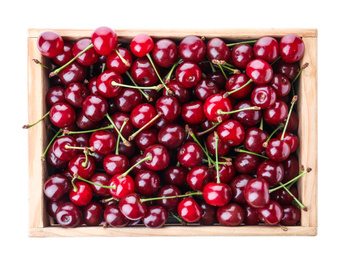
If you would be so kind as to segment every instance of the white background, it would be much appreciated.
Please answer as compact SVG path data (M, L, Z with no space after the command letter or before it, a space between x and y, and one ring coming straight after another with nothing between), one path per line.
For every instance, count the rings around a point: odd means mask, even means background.
M145 259L149 258L172 259L249 259L254 257L258 259L314 259L320 256L332 259L345 259L345 215L345 198L346 172L345 165L345 103L346 93L345 74L345 10L341 5L342 1L294 1L239 0L235 1L179 1L80 1L38 1L7 1L6 6L1 5L0 24L0 71L1 75L0 88L0 218L0 259L7 259L96 259ZM28 211L27 132L20 127L27 122L27 57L26 40L28 28L82 28L93 29L102 25L120 29L133 28L142 29L217 28L317 28L319 40L318 45L319 145L319 171L318 202L319 222L318 235L314 237L194 237L140 238L28 238Z

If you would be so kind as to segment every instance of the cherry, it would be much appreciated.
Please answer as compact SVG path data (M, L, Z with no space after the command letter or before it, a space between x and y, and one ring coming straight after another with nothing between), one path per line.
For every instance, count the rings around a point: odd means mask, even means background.
M125 217L121 212L118 205L115 205L113 204L106 207L103 214L104 219L108 225L112 226L113 227L124 227L128 225L130 220Z
M104 97L105 98L113 98L119 94L122 88L121 86L114 84L115 83L123 84L123 80L120 74L114 71L108 70L107 70L98 76L96 84L97 86L98 93Z
M144 151L150 146L159 143L158 138L157 130L154 128L148 128L150 129L145 129L143 130L136 136L135 141L136 145L140 150Z
M183 38L180 43L178 49L180 57L186 62L192 62L197 63L201 62L204 58L206 54L206 48L205 44L202 39L196 36L188 36L184 38Z
M126 49L121 47L118 47L115 51L111 52L107 57L106 61L107 69L114 71L120 74L126 73L130 68L132 66L133 60L132 56L129 50Z
M99 55L95 50L94 48L90 48L85 51L84 50L90 45L92 44L92 40L88 38L84 38L79 40L73 45L72 52L75 57L78 56L76 59L77 62L84 66L90 66L94 64L98 61L99 57ZM84 52L80 55L78 55L83 51L84 51Z
M83 113L89 120L94 121L99 121L107 114L108 108L108 104L106 100L102 97L98 95L88 95L90 96L86 97L82 105Z
M185 221L189 223L191 223L199 221L202 216L203 212L202 208L201 208L195 200L191 198L184 198L184 199L180 201L178 206L177 211L180 217Z
M116 145L116 140L114 134L106 130L98 130L91 134L89 141L89 145L94 148L96 152L102 155L107 155L109 154L115 149Z
M175 73L176 80L181 87L186 88L191 88L195 86L201 79L202 75L201 69L199 68L197 64L190 62L184 62L178 66Z
M181 109L179 101L174 97L172 96L161 96L156 102L155 107L158 113L161 113L163 117L170 121L175 120L180 114Z
M280 224L287 226L293 226L297 224L297 222L299 222L301 215L300 209L292 205L284 205L283 207L282 205L283 214Z
M178 187L182 187L184 186L186 182L186 178L188 173L188 171L186 168L179 166L170 166L166 168L163 173L162 178L165 184L170 184L174 185Z
M270 107L275 103L276 99L276 94L275 90L271 87L270 86L262 85L263 86L258 86L254 89L253 90L251 94L251 100L253 105L258 106L263 109L266 109Z
M73 188L74 189L70 190L69 195L70 201L78 206L84 206L90 203L92 199L93 195L93 192L89 184L81 181L77 181L79 182L73 183Z
M40 34L37 40L37 46L42 55L43 55L49 58L53 58L60 54L63 51L64 47L64 42L61 36L56 33L52 31L44 31L44 32Z
M99 124L99 122L97 121L93 121L89 119L84 115L82 110L78 111L80 112L77 112L76 120L76 124L80 129L85 130L89 130L96 129Z
M287 131L291 132L295 132L298 128L298 117L296 112L294 111L292 111L290 117L288 121L287 127ZM286 119L282 122L286 124L287 119Z
M103 161L103 167L108 174L112 175L119 174L124 172L129 168L130 164L128 157L124 156L126 155L116 154L110 154L106 155Z
M128 219L133 220L137 220L142 219L145 215L147 211L147 207L145 203L141 203L140 198L140 196L136 193L131 193L126 195L121 199L119 204L119 208L122 214Z
M245 174L241 174L232 179L230 183L230 186L232 190L233 198L232 196L232 201L239 204L246 204L245 196L244 195L244 191L245 187L249 181L253 179L253 177L249 175Z
M86 86L81 83L72 83L68 85L64 93L65 101L74 107L79 108L81 108L84 100L89 94L89 92Z
M183 127L178 124L168 124L161 129L157 137L158 142L163 145L169 149L175 149L179 147L183 142L185 138L185 131Z
M64 88L60 86L54 86L49 89L46 94L46 99L45 99L47 107L52 107L55 103L62 102L66 102L65 99L65 88Z
M147 227L152 228L159 228L163 226L166 222L168 218L168 213L166 209L164 207L154 205L156 206L152 206L148 207L147 211L142 220L144 225Z
M263 114L263 118L266 123L274 125L283 122L286 117L287 117L288 111L288 107L286 103L284 101L280 100L276 100L274 104L274 105L269 108L264 110Z
M171 40L167 39L161 39L155 43L152 52L152 56L154 61L160 66L166 68L173 66L176 61L178 57L178 48L176 44Z
M197 98L198 99L203 102L204 102L211 96L218 93L219 89L217 85L212 81L208 79L203 79L203 78L194 86L193 91L193 92Z
M269 158L275 161L281 162L287 159L291 152L289 144L288 144L283 140L276 138L274 138L269 141L267 146L266 149L266 153Z
M165 197L177 196L181 195L181 190L180 192L179 188L174 185L163 185L157 192L156 197L160 197L158 198ZM166 199L161 199L157 200L157 204L166 208L168 212L176 211L179 203L182 200L178 197L174 198Z
M231 59L233 64L238 68L245 69L247 65L250 61L254 59L254 52L252 47L248 44L244 43L245 44L239 44L234 47L233 48L231 54Z
M73 55L72 51L73 45L71 42L64 42L64 46L62 51L56 56L52 58L52 61L59 66L62 66L68 62L72 59L73 59Z
M68 65L62 69L61 70L58 75L63 85L67 86L71 83L82 82L85 80L87 74L87 70L85 66L82 65L77 62L72 62L72 63Z
M134 180L136 189L140 194L145 195L151 195L153 194L159 189L160 185L160 179L159 175L155 172L150 170L141 170L141 171L137 173Z
M120 92L114 97L114 102L116 107L119 112L129 113L137 106L142 103L142 96L139 90L135 89L126 88L122 88Z
M282 181L285 183L291 180L298 175L299 171L299 164L297 158L293 155L291 153L287 159L282 162L284 169L284 177Z
M220 207L225 205L229 203L232 197L232 192L231 187L224 183L214 183L210 182L205 185L203 189L203 197L206 202L210 205Z
M213 206L209 205L209 204L202 200L198 200L198 203L201 208L203 211L203 213L200 219L199 218L199 223L202 225L213 225L217 220L216 216L216 212L217 208Z
M74 123L76 116L74 108L70 105L64 102L58 102L51 107L49 114L50 119L53 124L58 127L61 128L72 125Z
M121 129L121 136L119 137L127 137L131 134L133 129L133 125L130 120L130 116L126 113L120 112L115 112L110 118L113 123L111 123L113 126L114 134L117 138L119 135ZM114 126L113 124L114 122Z
M92 201L91 202L82 208L82 216L83 223L84 223L88 226L97 226L102 222L102 218L103 208L100 202Z
M273 75L273 70L271 66L266 62L264 60L258 59L254 59L247 64L246 69L246 73L256 85L265 85L269 83L272 79Z
M191 95L190 90L182 87L178 84L176 80L171 80L170 82L165 85L174 93L174 97L179 101L180 105L182 105L189 102L187 101L190 101L190 97ZM163 95L165 96L170 95L165 88L164 90L163 88Z
M196 166L192 167L190 171L187 173L186 178L186 182L189 186L192 189L201 191L207 183L209 183L211 175L208 167L203 165L199 165L201 166Z
M289 192L286 191L286 189L280 189L273 191L270 195L271 199L277 202L281 205L288 205L292 204L295 196L296 197L298 196L298 192L296 188L293 186L292 185L289 189L287 186ZM293 194L294 197L293 198L289 193Z
M167 148L160 144L154 144L146 149L143 155L143 156L147 158L148 157L152 159L150 159L145 161L144 163L148 170L158 171L163 170L169 166L170 160L169 152L168 152Z
M252 102L248 100L238 102L233 109L234 113L232 115L233 119L237 120L239 122L245 127L251 127L259 123L261 119L262 113L262 111L257 109L259 108L253 106Z
M74 204L71 202L65 202L58 207L56 211L56 219L59 224L63 227L68 228L75 227L79 225L82 219L82 213L78 206Z
M131 156L130 165L131 167L135 165L136 165L133 169L132 167L132 171L134 174L138 174L139 172L139 171L147 169L144 163L136 164L144 158L143 155L136 155L132 157Z
M266 36L268 37L262 37L256 41L256 42L253 48L255 58L257 59L261 59L269 63L271 63L275 61L279 56L279 44L275 38Z
M236 146L242 143L244 139L245 135L245 131L243 126L237 121L232 119L222 122L217 128L217 132L220 137L220 140L224 142L229 144L231 146Z
M280 74L286 77L289 81L293 81L298 74L300 70L299 68L299 64L298 62L294 63L289 63L282 60L279 60L275 65L275 72L276 74Z
M235 203L232 203L225 205L217 209L217 213L216 215L219 223L224 226L239 226L244 220L245 216L245 212L243 208L239 205Z
M246 149L254 153L262 153L264 150L265 152L265 147L263 147L263 143L267 140L269 136L267 132L264 131L259 128L255 127L251 127L247 129L245 133L244 145Z
M140 57L142 58L137 58L133 63L130 70L131 75L136 83L137 83L142 86L152 86L156 84L159 78L158 77L155 71L155 69L157 70L158 68L154 67L151 63L148 57Z
M257 213L257 209L252 207L248 205L244 205L243 208L245 213L245 217L243 223L246 225L258 225L259 221Z
M282 98L288 95L291 90L291 84L289 80L284 75L280 74L274 74L272 79L270 83L268 84L275 90L277 98Z
M215 94L208 97L203 106L205 117L206 115L207 119L213 122L219 122L227 120L230 116L231 115L226 112L230 112L232 110L232 106L231 101L227 98L226 98L221 94Z
M228 48L226 44L222 39L216 37L209 40L206 47L206 55L207 57L210 61L215 60L226 61L226 62L230 60L231 56L231 52L229 48Z
M92 189L94 194L96 195L105 197L110 195L110 189L109 189L102 186L106 186L109 184L111 177L109 174L103 173L95 173L90 177L90 181L95 184L90 184L91 189Z
M56 157L60 160L64 161L68 161L74 157L78 152L78 150L72 148L78 146L78 144L75 138L71 136L62 136L55 140L52 145L53 152Z
M240 73L242 74L231 75L228 79L226 83L225 87L228 92L230 96L236 99L241 99L245 98L248 94L250 94L253 87L253 83L250 79L246 74Z
M281 220L283 216L283 211L280 205L276 202L271 200L265 206L261 208L257 208L257 213L260 219L264 222L269 225L274 225L278 224Z
M78 154L70 160L68 164L68 169L71 174L76 174L81 177L85 179L89 179L94 173L96 169L96 167L95 162L93 158L89 156L87 158L85 154Z
M275 161L268 159L259 164L259 165L257 169L257 177L261 178L267 181L270 187L276 186L277 185L281 182L284 176L284 168L282 164L276 161Z
M112 29L108 27L103 26L97 28L92 32L91 36L91 40L94 48L96 52L100 55L104 55L106 56L110 54L117 46L118 42L118 38L116 34Z
M50 146L46 154L46 158L49 164L54 167L58 169L65 169L68 165L69 161L63 161L57 158L53 152L52 146ZM44 155L42 158L44 159Z
M55 174L47 178L49 179L45 181L43 190L45 195L49 200L56 201L60 200L64 195L70 191L72 187L71 184L70 180L65 176L61 174Z
M209 152L210 153L214 155L216 154L215 136L214 133L210 133L207 138L206 141L206 147ZM225 156L231 151L231 147L228 143L222 142L224 141L219 140L217 150L218 148L218 155L221 156Z
M218 161L225 164L219 164L219 173L220 183L228 183L232 180L236 173L235 166L234 168L233 164L225 159L221 159ZM213 182L217 182L217 172L214 168L211 174L211 179ZM220 140L219 141L220 143Z
M226 81L225 77L221 71L216 71L207 74L207 79L210 80L216 84L219 89L224 89L225 87Z
M200 164L201 164L203 157L203 151L199 145L193 142L186 142L180 147L178 151L177 158L180 164L184 167L191 168Z
M189 124L198 124L202 122L205 118L205 116L203 106L204 106L202 102L198 100L196 100L182 105L181 110L181 116L184 121Z
M298 61L302 58L304 54L305 46L303 40L298 36L294 34L288 34L281 38L279 46L280 55L283 61L290 63L293 63Z
M252 207L257 209L262 208L269 203L270 199L269 190L269 186L268 182L261 178L255 178L251 180L250 180L245 187L244 192L244 196L247 203Z
M64 203L67 202L66 196L64 196L60 199L55 201L47 199L46 206L46 210L50 217L56 219L56 211L59 206Z
M131 176L122 174L115 174L110 180L108 186L112 186L115 188L110 189L110 192L113 197L117 199L121 199L128 194L134 192L135 188L135 184L133 179Z
M140 34L136 36L131 40L130 47L131 51L135 56L139 57L143 57L149 53L150 52L151 52L154 47L154 43L152 39L149 35L145 34Z
M134 127L140 129L145 126L147 128L149 128L154 125L154 120L152 123L151 121L157 114L155 108L151 105L146 103L142 103L134 108L131 113L130 118L132 123Z
M282 138L290 147L290 153L291 153L295 152L297 148L299 143L299 139L298 138L295 134L289 132L285 132L284 135L282 131L281 133L279 133L277 138L280 139Z

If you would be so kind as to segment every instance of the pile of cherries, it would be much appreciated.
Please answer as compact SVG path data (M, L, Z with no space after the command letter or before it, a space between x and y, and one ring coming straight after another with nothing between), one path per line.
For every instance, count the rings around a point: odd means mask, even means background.
M151 228L162 227L165 223L210 225L217 224L228 226L267 224L287 226L299 224L301 211L307 209L297 198L296 180L312 169L300 167L295 153L299 143L297 135L298 121L295 105L297 99L294 83L307 64L300 67L300 60L304 53L304 43L298 35L290 34L278 39L269 36L243 42L227 43L224 39L189 36L179 39L152 39L149 35L140 34L131 39L119 38L111 28L99 27L93 31L90 38L83 38L72 42L64 39L55 32L45 31L38 38L37 47L46 59L34 61L47 70L51 84L46 95L47 114L37 122L23 127L30 128L49 116L50 141L41 159L48 164L49 175L44 186L47 213L62 227L109 225L113 227L133 226L139 223Z

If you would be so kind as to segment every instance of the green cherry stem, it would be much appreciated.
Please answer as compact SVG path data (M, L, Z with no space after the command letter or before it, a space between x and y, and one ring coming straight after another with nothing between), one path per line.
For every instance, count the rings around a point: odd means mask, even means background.
M229 64L222 60L219 60L213 59L211 62L216 65L218 65L222 72L224 71L220 68L225 68L229 70L235 74L239 74L241 73L240 70L232 68L231 66L225 64ZM226 77L225 75L226 79L228 79L227 75Z
M220 115L229 114L237 113L242 111L251 110L261 110L261 108L257 106L252 106L254 107L248 107L240 109L227 112L225 112L220 109L216 112Z
M196 135L196 136L200 136L205 134L211 131L217 127L218 125L222 123L222 121L215 123L213 123L213 126L208 129L205 130L201 132L197 132Z
M299 71L294 79L292 80L291 85L295 84L294 83L298 78L302 72L302 71L308 67L309 63L304 63L300 70Z
M131 145L130 142L125 139L122 135L118 128L115 125L113 121L107 112L106 116L107 118L111 123L114 129L115 129L125 145L128 147L132 146Z
M116 148L115 151L115 155L118 155L119 153L119 147L120 139L120 135L118 135L117 140ZM120 130L120 133L122 133L123 129L128 121L130 119L126 118L125 118Z
M115 189L116 187L115 185L111 186L108 186L100 184L93 182L92 182L89 180L83 178L78 175L79 174L74 173L73 176L73 178L71 182L73 186L74 190L76 187L74 184L75 179L78 179L87 183L98 186L104 188L111 189Z
M286 189L285 190L294 200L299 206L300 207L305 211L307 211L307 210L306 206L301 203L290 191L289 188L288 188L283 184L280 182L279 184L284 188L282 189Z
M187 197L195 195L200 195L204 194L200 191L195 191L197 192L193 192L181 195L172 196L162 197L148 198L144 199L140 199L141 204L142 203L155 200L169 199L180 198Z
M160 111L158 114L142 127L139 129L134 133L131 136L130 135L128 140L131 141L143 130L145 129L156 120L163 114Z
M229 92L227 92L222 96L225 98L234 93L244 88L252 82L254 81L251 79L249 80L248 81L248 82L244 84L244 85L239 88Z
M75 131L63 130L63 134L60 136L59 137L66 135L80 134L89 133L95 132L101 130L109 130L113 128L113 127L114 126L110 125L105 127L95 129L80 131Z
M141 89L140 88L138 89L142 95L146 98L148 102L151 102L152 100L152 98L148 95ZM125 72L126 74L134 85L137 86L138 86L137 84L131 75L128 71Z
M178 216L173 212L169 212L170 216L171 216L177 220L183 225L186 226L187 224L183 219Z
M180 63L182 62L182 59L180 59L175 63L174 63L167 75L164 77L164 80L166 84L170 82L170 79L174 70L179 64Z
M281 59L281 56L277 56L279 57L275 59L270 65L271 66L273 66L277 61Z
M233 150L236 152L245 153L254 155L265 159L269 159L270 158L261 154L256 153L249 151L241 149L236 148L236 149Z
M151 160L153 159L152 155L149 154L148 156L142 159L129 168L128 170L120 175L119 178L123 178L127 175L136 167L140 164L145 161Z
M239 44L250 44L255 43L258 41L256 40L248 40L250 41L245 41L233 43L226 44L226 46L231 47L235 46Z
M111 83L112 86L118 86L127 88L140 89L149 89L158 90L160 89L160 85L156 86L151 86L147 87L143 86L134 86L120 83L113 81Z
M128 67L132 66L131 65L128 61L126 61L118 51L116 48L115 51L118 56L124 64Z
M89 151L88 147L86 147L84 148L85 160L81 165L85 168L87 167L88 159L88 151Z
M42 162L43 161L45 160L45 156L48 151L49 148L52 144L62 131L62 129L58 129L60 130L58 131L57 132L54 136L50 141L41 157Z
M291 105L286 121L281 137L281 141L282 140L284 139L284 135L285 135L289 120L293 109L294 105L298 98L298 96L296 95L294 96L293 97L291 103Z
M267 147L268 143L274 134L279 130L284 127L283 123L280 123L276 129L270 134L267 140L263 143L263 147Z
M37 64L46 69L50 70L50 68L42 63L37 59L33 59L33 62Z
M261 117L259 129L262 130L263 130L263 120L264 122L263 117Z
M22 128L24 129L28 129L34 126L40 122L49 115L50 112L47 112L45 115L36 122L30 125L28 124L23 126Z
M215 152L216 162L216 166L215 164L217 175L217 179L216 183L221 183L220 178L219 169L218 154L218 145L219 137L216 131L214 131L215 143Z

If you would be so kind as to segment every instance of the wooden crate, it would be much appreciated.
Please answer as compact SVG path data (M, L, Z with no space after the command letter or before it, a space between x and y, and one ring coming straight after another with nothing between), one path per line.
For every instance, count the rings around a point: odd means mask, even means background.
M317 138L317 29L224 29L220 30L170 30L164 31L160 30L116 30L120 42L127 42L133 37L140 33L146 33L157 39L162 37L173 38L178 40L189 35L197 35L207 37L221 37L230 42L249 39L257 39L263 36L281 37L289 33L294 33L302 37L306 48L301 64L308 62L310 66L302 72L299 80L298 99L299 126L298 131L300 142L298 150L299 163L314 170L303 176L298 183L299 198L309 211L302 211L300 226L288 227L287 232L277 226L241 226L235 227L213 226L200 226L196 225L186 226L168 226L158 229L151 229L143 227L110 228L94 227L63 228L54 226L50 226L49 219L46 213L43 186L47 176L46 164L41 162L41 156L48 142L47 133L47 121L43 122L28 130L29 182L29 236L36 237L65 236L183 236L313 236L317 234L317 153L318 149ZM31 59L38 59L44 62L45 58L39 52L36 44L38 36L47 29L29 29L28 36L28 121L32 123L46 113L45 95L49 85L47 71L34 63ZM92 30L75 30L53 29L65 39L72 40L91 36Z

